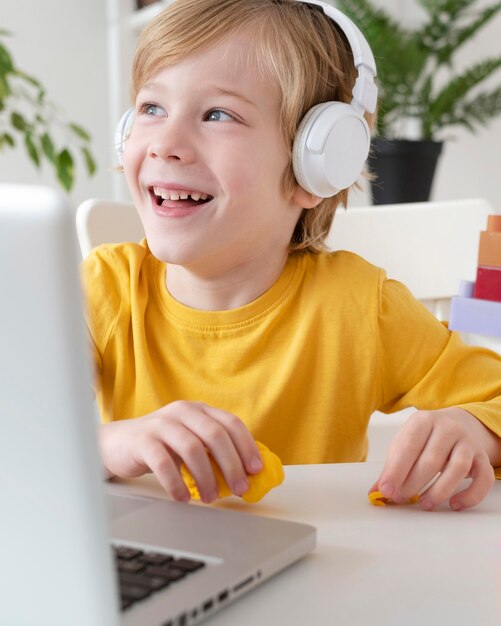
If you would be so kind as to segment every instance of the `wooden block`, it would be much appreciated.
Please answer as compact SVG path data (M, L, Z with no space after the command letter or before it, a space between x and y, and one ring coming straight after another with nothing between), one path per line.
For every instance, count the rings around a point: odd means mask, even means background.
M479 251L478 258L478 266L482 266L501 267L501 231L493 231L487 230L480 233Z
M487 230L492 232L497 231L497 232L501 232L501 215L496 214L492 214L488 216L488 219Z
M477 270L477 277L474 290L474 297L486 300L501 302L501 267L487 267L479 266Z

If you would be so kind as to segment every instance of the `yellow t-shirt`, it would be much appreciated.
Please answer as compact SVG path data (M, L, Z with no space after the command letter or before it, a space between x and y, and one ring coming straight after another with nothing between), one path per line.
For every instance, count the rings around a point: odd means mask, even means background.
M278 455L285 464L363 461L367 454L367 424L373 411L391 412L410 406L428 410L461 405L501 437L501 356L487 350L466 346L413 297L401 283L387 279L384 272L349 252L291 255L278 281L258 299L240 308L226 311L205 311L188 308L172 298L165 287L166 266L153 257L145 243L102 246L91 253L82 266L88 305L88 321L97 363L97 395L104 422L141 416L175 400L202 401L240 416L255 437Z

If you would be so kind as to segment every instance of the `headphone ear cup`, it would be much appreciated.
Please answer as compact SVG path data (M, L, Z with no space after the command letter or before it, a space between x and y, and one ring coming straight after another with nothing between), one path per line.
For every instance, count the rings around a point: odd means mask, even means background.
M114 141L114 146L117 159L119 166L123 167L123 154L126 140L129 138L132 128L134 120L134 109L130 107L122 116L115 130Z
M364 117L350 104L338 102L326 102L312 107L304 116L299 126L293 146L292 158L294 174L299 185L308 192L324 198L333 196L343 189L350 187L360 176L369 153L370 143L370 131Z

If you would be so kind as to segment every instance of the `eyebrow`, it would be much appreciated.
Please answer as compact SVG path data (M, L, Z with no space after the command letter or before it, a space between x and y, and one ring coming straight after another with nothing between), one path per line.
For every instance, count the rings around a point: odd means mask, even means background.
M142 92L144 90L158 90L162 89L162 85L161 84L157 82L152 81L143 85L138 89L138 93Z
M240 93L229 89L225 89L221 87L216 86L212 89L219 94L238 98L239 99L254 107L258 106L256 103Z
M251 100L241 93L230 89L226 89L222 87L214 85L216 86L210 86L209 90L219 95L223 95L237 98L254 107L257 107L257 104ZM147 83L140 88L138 93L147 90L159 91L164 89L164 85L154 81L150 81L152 82Z

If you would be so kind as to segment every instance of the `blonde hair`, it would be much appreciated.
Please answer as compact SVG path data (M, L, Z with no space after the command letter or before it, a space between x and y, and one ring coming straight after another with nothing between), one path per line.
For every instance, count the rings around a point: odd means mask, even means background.
M243 31L251 32L259 67L263 74L278 84L281 96L280 118L285 142L292 156L292 146L299 123L306 112L314 105L332 100L350 103L357 73L353 63L352 53L344 35L321 9L295 0L177 0L163 11L141 34L133 65L132 78L132 98L135 102L138 91L162 68L180 61L190 55ZM324 199L314 209L303 209L290 242L289 251L318 252L326 248L324 243L338 205L347 205L349 189L341 191L333 197ZM291 162L284 174L283 185L286 193L292 193L297 183L295 179ZM374 115L365 114L370 128L374 126Z

